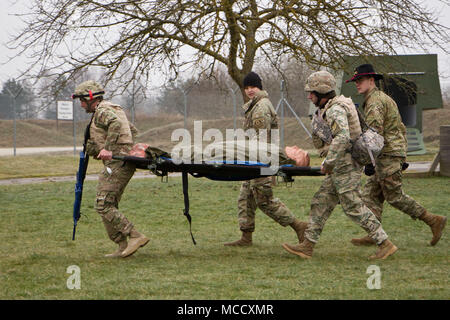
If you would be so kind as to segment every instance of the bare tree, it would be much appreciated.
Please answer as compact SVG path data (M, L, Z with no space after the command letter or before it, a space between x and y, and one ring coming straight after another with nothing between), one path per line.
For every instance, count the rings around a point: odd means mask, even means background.
M19 55L26 54L34 61L24 73L40 77L44 75L63 74L69 79L88 66L99 66L107 69L105 80L121 80L122 73L119 67L126 62L128 66L124 72L132 72L133 78L149 80L154 76L156 70L162 71L166 79L175 79L178 74L192 67L198 73L211 73L218 64L226 66L229 76L240 86L245 75L254 68L255 64L270 61L274 64L280 63L280 57L287 55L314 67L321 66L337 67L341 65L343 55L371 55L394 54L400 47L426 50L432 45L448 52L446 45L449 41L448 28L439 24L436 19L436 13L425 7L424 1L414 0L273 0L192 0L30 0L30 13L23 16L27 26L12 40L11 46L17 49ZM127 78L121 82L122 89L133 83ZM442 0L443 5L449 5L448 1Z
M284 96L293 108L297 115L306 116L309 111L309 103L306 92L304 90L305 82L308 76L312 71L305 63L298 63L298 61L293 59L289 59L285 58L280 58L278 64L268 64L258 68L257 71L263 81L263 86L268 91L275 108L277 103L281 98L281 80L283 80L284 86Z
M184 115L184 108L186 103L186 111L189 117L201 117L202 119L225 118L229 118L233 116L233 100L232 93L230 89L232 81L223 70L216 70L209 76L203 75L197 78L193 77L183 81L179 79L175 82L170 83L162 89L157 100L159 108L162 112ZM242 102L239 98L235 103L237 104ZM240 109L237 105L239 114L240 116Z

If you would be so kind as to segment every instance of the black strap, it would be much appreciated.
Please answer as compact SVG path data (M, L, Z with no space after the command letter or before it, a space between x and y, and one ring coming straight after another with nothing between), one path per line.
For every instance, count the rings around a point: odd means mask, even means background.
M361 127L361 128L363 132L368 131L366 130L370 128L365 121L364 117L359 109L359 107L355 106L355 108L357 112Z
M244 113L246 114L250 112L254 107L261 99L257 98L254 98L247 109Z
M83 150L84 154L86 152L86 148L87 142L90 138L90 130L91 124L93 120L94 116L94 113L91 118L89 123L85 129L84 136Z
M183 212L187 219L189 223L191 237L194 244L196 246L196 242L193 236L192 232L191 217L189 213L189 203L188 184L188 176L186 171L182 171L182 183L183 187L184 203L185 207Z
M72 97L72 99L83 98L91 97L90 96L90 94L83 94L85 95L81 94L77 95L73 94ZM105 91L101 91L93 93L92 92L92 96L101 95L105 94Z

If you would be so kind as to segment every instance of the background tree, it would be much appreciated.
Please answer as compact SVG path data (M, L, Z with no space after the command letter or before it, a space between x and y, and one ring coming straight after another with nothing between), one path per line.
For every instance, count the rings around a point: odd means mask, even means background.
M195 79L192 77L186 80L178 79L170 82L163 87L159 95L156 100L157 105L160 111L167 113L172 113L182 115L184 115L184 96L183 92L189 95L189 92L196 83ZM187 107L188 109L191 103L187 103ZM187 111L188 115L190 115L189 108Z
M450 85L447 85L442 88L443 107L449 109L450 109Z
M286 58L280 58L278 64L268 64L262 67L258 68L259 73L263 80L263 86L268 91L275 109L281 98L281 80L283 80L285 88L284 96L288 101L290 105L298 116L307 116L309 112L309 102L306 94L304 90L305 82L307 78L313 71L306 64L298 63L295 59L290 59ZM289 111L285 112L286 116L292 113Z
M192 77L186 80L179 79L170 83L162 89L157 100L157 104L160 111L182 115L184 114L184 99L183 90L188 90L187 99L188 117L201 117L202 119L223 118L229 118L233 117L233 94L236 97L237 117L243 116L241 107L243 100L238 91L236 91L237 87L227 74L226 70L218 68L208 76L204 75L197 78ZM311 71L303 65L286 59L279 67L268 65L256 69L263 81L263 89L267 91L275 108L281 98L280 85L280 74L286 86L284 95L287 100L298 116L306 116L309 111L309 104L307 98L303 89L305 81ZM290 114L289 110L286 115ZM230 90L235 90L234 93Z
M4 84L2 90L0 94L0 119L12 119L14 116L14 112L13 103L15 103L15 113L16 119L27 119L35 116L37 112L33 103L35 99L32 87L25 81L18 81L14 79L8 79Z
M131 119L129 120L134 122L137 111L151 110L151 105L149 105L151 99L147 99L147 89L140 79L136 79L128 63L125 61L118 69L121 75L120 82L112 81L108 84L108 90L111 88L117 87L116 94L118 95L118 99L121 106L128 110L130 114ZM120 86L123 82L131 84L125 88Z
M39 104L38 113L46 119L56 119L57 107L57 101L71 101L75 89L79 82L91 79L97 80L103 76L102 70L95 70L89 67L79 71L75 76L71 78L64 74L60 75L46 75L39 78L36 84L39 100ZM89 119L91 117L83 111L79 106L79 102L75 100L75 109L74 116L76 121Z
M324 66L335 68L342 66L342 56L347 55L369 55L394 54L401 48L426 51L430 46L438 47L448 53L446 45L449 41L448 29L435 21L436 14L425 6L425 2L416 0L313 0L199 0L195 1L167 0L30 0L30 13L23 16L26 26L11 42L11 46L17 49L18 55L27 54L32 61L29 69L23 74L33 73L37 78L46 75L63 74L71 78L88 66L100 66L106 68L105 81L116 79L122 88L127 87L132 83L129 79L121 79L120 66L126 62L133 78L147 81L153 78L157 70L163 73L167 79L175 79L179 73L191 67L198 73L211 73L218 64L226 66L229 76L240 86L245 75L261 62L281 63L280 58L286 55L313 67ZM442 0L443 4L449 6L448 1Z
M56 119L57 115L57 101L70 101L76 85L72 79L72 81L68 80L65 75L58 77L43 78L39 83L40 111L44 118L49 119ZM75 117L77 121L81 119L75 111Z

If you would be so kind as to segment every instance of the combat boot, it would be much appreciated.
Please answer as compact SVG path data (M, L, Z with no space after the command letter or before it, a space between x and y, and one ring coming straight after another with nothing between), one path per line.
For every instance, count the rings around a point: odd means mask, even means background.
M378 259L379 260L383 260L387 258L389 256L394 254L398 249L391 241L387 239L384 241L379 245L377 250L374 255L370 256L368 260L374 260Z
M246 231L242 232L242 238L233 242L229 242L224 244L226 246L251 246L252 244L252 232L244 232Z
M105 257L110 258L121 257L122 252L124 251L128 244L126 240L124 240L119 242L119 248L114 252L110 254L106 254Z
M447 217L432 214L427 211L426 211L418 218L421 220L425 222L426 224L430 226L433 236L433 237L430 243L433 246L439 241L442 235L442 232L445 227L447 221Z
M149 238L139 232L133 228L130 233L130 236L128 244L124 251L122 252L121 257L124 258L129 256L135 253L139 248L144 246L149 242Z
M312 257L313 251L313 250L315 243L310 241L306 238L305 238L303 242L299 244L294 245L290 245L286 243L283 243L282 245L284 249L291 253L299 256L305 259L308 259Z
M376 245L376 243L373 239L368 236L364 236L366 237L359 238L355 238L351 239L351 243L354 245L359 246L367 246Z
M304 222L301 221L295 218L293 222L289 225L293 228L297 235L300 244L301 243L302 243L304 239L304 233L308 226L308 223Z

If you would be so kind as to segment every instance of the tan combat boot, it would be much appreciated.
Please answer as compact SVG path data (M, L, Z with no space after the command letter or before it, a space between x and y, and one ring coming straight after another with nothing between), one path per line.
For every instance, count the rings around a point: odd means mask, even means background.
M374 255L370 256L368 260L377 260L375 259L383 260L387 258L389 256L395 253L398 249L391 241L387 239L384 241L379 245L377 250Z
M442 235L442 232L445 227L447 221L447 217L432 214L427 211L426 211L418 218L421 220L425 222L426 224L430 226L433 236L433 237L430 243L433 246L439 241Z
M224 244L226 246L251 246L252 244L252 232L245 232L245 230L242 234L242 238L233 242L229 242Z
M130 233L130 236L128 244L124 251L122 252L121 257L124 258L129 256L135 253L139 248L144 246L149 242L149 238L139 232L133 228Z
M297 236L300 244L301 243L302 243L304 239L304 233L308 226L308 223L300 221L301 220L295 219L290 225L294 230L297 234Z
M124 251L128 244L126 240L124 240L119 242L119 248L114 252L110 254L106 254L105 257L110 258L121 257L122 252Z
M366 237L359 238L355 238L351 239L351 243L354 245L359 246L367 246L376 245L376 243L373 239L368 236L364 236Z
M299 256L305 259L308 259L312 257L313 251L313 250L315 243L310 241L306 238L305 238L303 242L299 244L294 245L290 245L286 243L283 243L282 245L284 249L291 253Z

